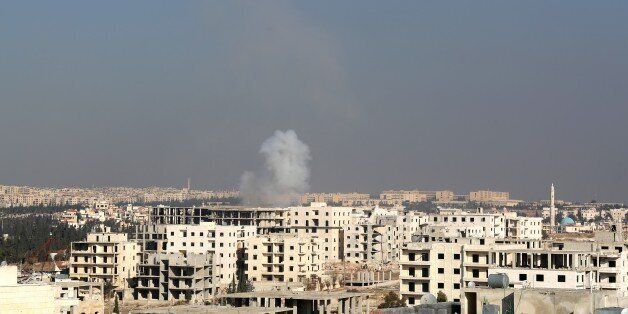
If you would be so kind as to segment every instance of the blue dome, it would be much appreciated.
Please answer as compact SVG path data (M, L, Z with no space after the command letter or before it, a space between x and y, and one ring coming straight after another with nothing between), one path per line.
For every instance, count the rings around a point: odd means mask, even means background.
M573 219L569 217L566 217L562 219L560 223L561 226L571 225L575 224L574 220Z

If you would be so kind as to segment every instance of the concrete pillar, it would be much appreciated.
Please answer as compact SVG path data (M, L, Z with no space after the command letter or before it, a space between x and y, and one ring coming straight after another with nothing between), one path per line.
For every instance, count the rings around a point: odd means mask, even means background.
M350 314L354 314L355 313L355 309L353 308L355 308L354 299L355 298L351 297L349 299L349 310Z

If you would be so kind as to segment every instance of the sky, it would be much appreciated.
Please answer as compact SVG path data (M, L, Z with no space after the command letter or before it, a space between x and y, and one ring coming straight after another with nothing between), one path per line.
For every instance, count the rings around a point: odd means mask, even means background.
M214 189L236 187L243 171L258 169L262 161L258 147L277 130L293 129L311 149L311 191L357 191L373 193L390 188L451 189L461 194L478 189L508 190L515 199L548 199L550 182L556 182L558 199L628 201L628 1L242 1L150 1L3 1L0 6L0 184L47 186L182 186L190 176L194 188Z

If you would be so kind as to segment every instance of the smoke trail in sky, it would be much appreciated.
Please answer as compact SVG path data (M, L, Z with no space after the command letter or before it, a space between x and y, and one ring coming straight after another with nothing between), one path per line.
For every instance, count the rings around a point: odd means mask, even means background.
M308 191L310 171L308 163L311 159L309 147L299 140L294 130L281 131L277 129L271 137L264 141L260 148L259 153L263 155L265 161L263 167L256 172L247 171L242 175L240 183L240 191L244 201L250 205L261 205L284 206L295 203L298 199L299 195Z

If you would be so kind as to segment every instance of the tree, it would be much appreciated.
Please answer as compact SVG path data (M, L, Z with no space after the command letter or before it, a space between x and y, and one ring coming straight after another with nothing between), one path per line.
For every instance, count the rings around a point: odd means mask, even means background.
M119 305L117 296L116 295L114 302L114 307L112 312L118 314L120 313L119 309Z
M379 305L378 308L381 309L388 308L392 308L405 307L405 302L398 296L397 292L393 291L391 291L386 294L384 298L384 302Z
M238 285L236 285L235 278L234 276L232 279L232 281L229 285L226 292L229 294L236 293L238 288Z
M582 224L586 223L581 210L579 209L577 212L576 216L577 220L576 221L580 222Z
M445 293L441 291L439 291L437 295L437 302L447 302L447 297Z
M250 292L254 291L254 286L250 280L246 279L243 279L245 280L240 281L237 288L237 292Z

